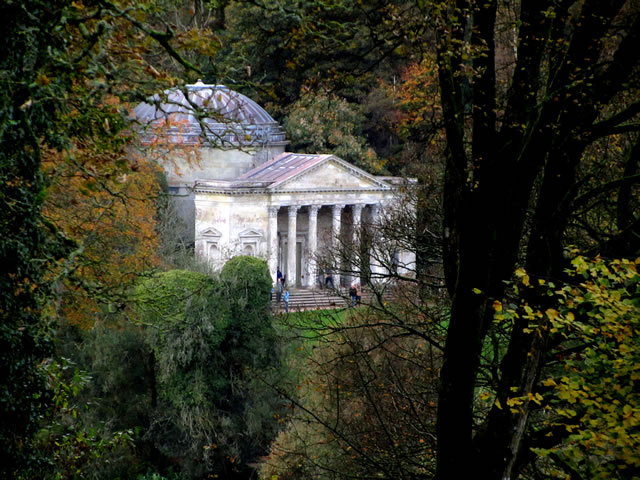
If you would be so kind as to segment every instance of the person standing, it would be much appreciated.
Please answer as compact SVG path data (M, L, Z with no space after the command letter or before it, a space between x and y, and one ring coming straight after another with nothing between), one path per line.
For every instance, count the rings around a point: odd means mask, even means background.
M361 304L362 291L360 282L357 282L355 286L356 292L356 304L359 305Z
M285 312L288 313L289 309L289 300L290 296L289 291L287 288L284 292L284 296L283 297L285 308Z
M333 273L329 270L327 270L325 276L325 287L327 287L330 285L331 288L334 289L334 282L332 274Z
M351 298L351 306L352 308L355 307L357 298L357 292L355 284L352 284L349 291L349 294Z

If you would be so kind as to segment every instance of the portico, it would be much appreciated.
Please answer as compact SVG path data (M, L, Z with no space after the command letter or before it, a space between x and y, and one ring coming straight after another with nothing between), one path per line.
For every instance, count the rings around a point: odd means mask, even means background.
M288 286L309 287L317 286L327 268L332 271L336 285L340 283L339 273L341 265L318 265L317 259L330 250L338 247L337 242L359 242L361 226L374 220L380 206L393 198L394 190L391 185L331 155L310 155L284 153L271 161L246 173L234 182L197 182L195 190L196 216L196 253L202 258L206 258L214 267L223 264L229 257L242 252L243 240L239 234L248 231L262 235L256 244L255 255L266 257L274 280L278 265L286 277ZM210 251L220 255L213 259ZM210 232L219 232L215 238Z
M375 205L355 204L351 205L339 204L326 205L312 204L275 207L268 207L277 211L280 225L287 226L278 230L270 229L268 243L277 246L271 250L268 257L270 269L274 273L279 265L287 279L289 285L308 287L316 286L324 281L324 275L327 269L331 269L336 285L341 281L338 273L340 265L318 265L316 260L331 248L335 249L337 240L346 241L345 232L351 232L354 243L361 237L357 232L362 226L360 219L363 211L368 215L373 215ZM295 248L289 240L295 236L296 240Z

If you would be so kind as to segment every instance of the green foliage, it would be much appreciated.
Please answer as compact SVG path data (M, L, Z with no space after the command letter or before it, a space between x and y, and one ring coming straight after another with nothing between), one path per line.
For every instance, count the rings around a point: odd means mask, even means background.
M212 408L214 399L223 399L230 387L222 365L225 361L220 350L229 321L229 312L216 281L203 274L185 271L170 271L158 275L142 283L138 289L140 309L140 320L147 325L147 339L155 357L158 398L158 408L155 414L151 431L154 442L166 456L188 457L194 469L197 462L206 462L204 446L214 444L213 434L219 421L217 409Z
M368 2L309 0L302 2L291 0L268 1L259 0L254 2L231 1L226 11L226 31L221 33L224 47L219 55L220 64L216 65L217 73L227 74L233 81L243 84L259 83L259 90L265 100L275 100L280 106L293 103L305 88L315 89L318 85L326 86L354 98L375 82L375 73L388 72L390 66L406 55L405 45L415 37L416 22L420 19L414 2L373 0Z
M185 477L178 473L173 472L166 475L161 475L157 473L153 472L149 472L144 475L140 475L136 480L183 480Z
M170 34L160 38L144 27L145 9L153 0L139 2L125 14L118 3L23 0L8 0L0 3L0 15L7 20L0 41L0 167L0 201L4 208L0 225L0 395L0 477L9 478L38 460L39 452L27 449L40 417L46 411L51 397L38 366L52 351L49 334L43 320L45 308L57 308L49 303L53 277L69 274L60 261L77 246L56 231L56 227L43 218L41 210L47 194L47 180L42 173L42 158L52 152L63 155L68 163L75 160L71 152L76 148L87 148L95 153L120 154L130 136L122 133L127 123L127 113L119 105L118 97L129 99L148 95L143 85L156 87L167 82L167 78L149 80L141 53L150 51L142 45L152 37L167 47ZM120 159L109 164L105 175L117 176L128 171L127 164Z
M0 5L0 16L9 19L0 39L0 47L3 52L0 61L0 199L3 209L0 225L0 382L0 476L7 479L25 463L36 461L37 452L26 451L24 447L36 429L39 416L46 408L49 394L38 366L42 358L52 352L48 331L41 323L41 310L50 290L44 279L48 267L72 247L53 234L52 229L43 221L40 211L45 192L45 180L40 171L40 139L62 146L64 142L49 125L56 120L56 110L63 102L64 90L69 84L69 76L61 75L44 85L39 73L57 62L56 53L63 39L53 31L59 20L60 1L47 7L10 1Z
M52 393L52 401L45 414L43 426L28 446L36 451L47 452L47 461L40 464L31 464L20 473L17 478L41 478L45 480L64 479L80 480L102 478L111 478L118 473L109 465L132 447L133 431L128 430L109 432L103 428L90 426L84 422L83 413L90 407L80 394L91 383L88 374L74 366L70 360L63 358L59 361L50 361L42 367L47 377Z
M249 309L264 313L264 308L270 299L272 280L266 262L255 257L247 256L237 256L225 263L220 275L221 280L233 295L235 305L241 306L245 305Z
M283 123L291 144L291 148L296 151L333 154L364 169L374 172L380 171L382 166L378 163L375 152L368 146L363 134L362 129L365 122L365 118L358 105L350 103L343 99L331 94L319 94L307 93L289 107L290 113Z
M91 381L85 390L84 400L91 403L91 408L82 413L83 417L88 424L98 425L103 423L113 430L138 429L147 427L154 407L155 374L152 354L146 342L147 333L145 329L128 321L124 321L116 327L112 324L98 326L90 332L82 332L82 354L79 360L90 373ZM136 438L139 448L141 442Z
M138 289L140 319L146 326L148 344L154 353L158 400L152 416L149 434L157 448L166 456L180 458L183 470L196 477L206 472L223 478L236 472L250 470L249 463L256 460L264 451L277 426L273 416L278 403L272 392L266 392L260 381L270 374L269 368L279 366L274 333L268 313L271 281L265 261L250 257L238 257L228 263L218 280L204 274L186 271L172 271L160 274L142 283Z
M271 325L270 306L272 279L265 261L252 256L237 256L227 262L220 273L220 280L224 287L224 294L229 299L232 319L223 348L223 352L232 351L236 352L226 360L233 366L234 371L240 371L246 367L261 368L278 365L279 361L275 346L276 342L275 331Z

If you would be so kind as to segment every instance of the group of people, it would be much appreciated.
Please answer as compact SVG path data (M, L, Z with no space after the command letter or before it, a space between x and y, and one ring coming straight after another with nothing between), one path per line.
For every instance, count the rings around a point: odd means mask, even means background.
M276 300L278 305L280 304L281 300L284 301L285 310L288 314L290 293L286 287L286 277L282 273L278 266L276 277L277 277L275 290L276 296Z
M286 287L286 278L282 273L278 266L276 276L276 282L275 291L277 304L279 305L282 300L284 302L285 312L289 312L289 301L290 295L289 291ZM360 304L362 295L360 282L353 282L350 287L349 294L351 298L351 307L354 307ZM335 288L332 273L328 270L325 274L325 287ZM272 295L274 291L272 288Z

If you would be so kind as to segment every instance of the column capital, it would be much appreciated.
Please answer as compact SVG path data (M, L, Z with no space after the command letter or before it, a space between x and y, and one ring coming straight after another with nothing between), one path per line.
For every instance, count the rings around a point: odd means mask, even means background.
M343 204L333 204L332 207L333 215L339 215L344 207L346 206Z
M353 205L352 206L353 212L359 214L357 215L361 214L362 211L365 205L363 204L355 204Z
M376 204L371 204L369 205L371 213L373 217L377 217L380 213L381 208L381 204L379 203L374 203Z
M310 205L309 208L309 215L310 217L314 217L317 216L318 212L321 207L321 205Z
M280 206L271 205L273 206L267 206L268 210L268 213L271 218L277 217Z
M290 217L294 217L296 216L298 211L301 207L297 205L292 205L287 207L288 209L288 216Z

